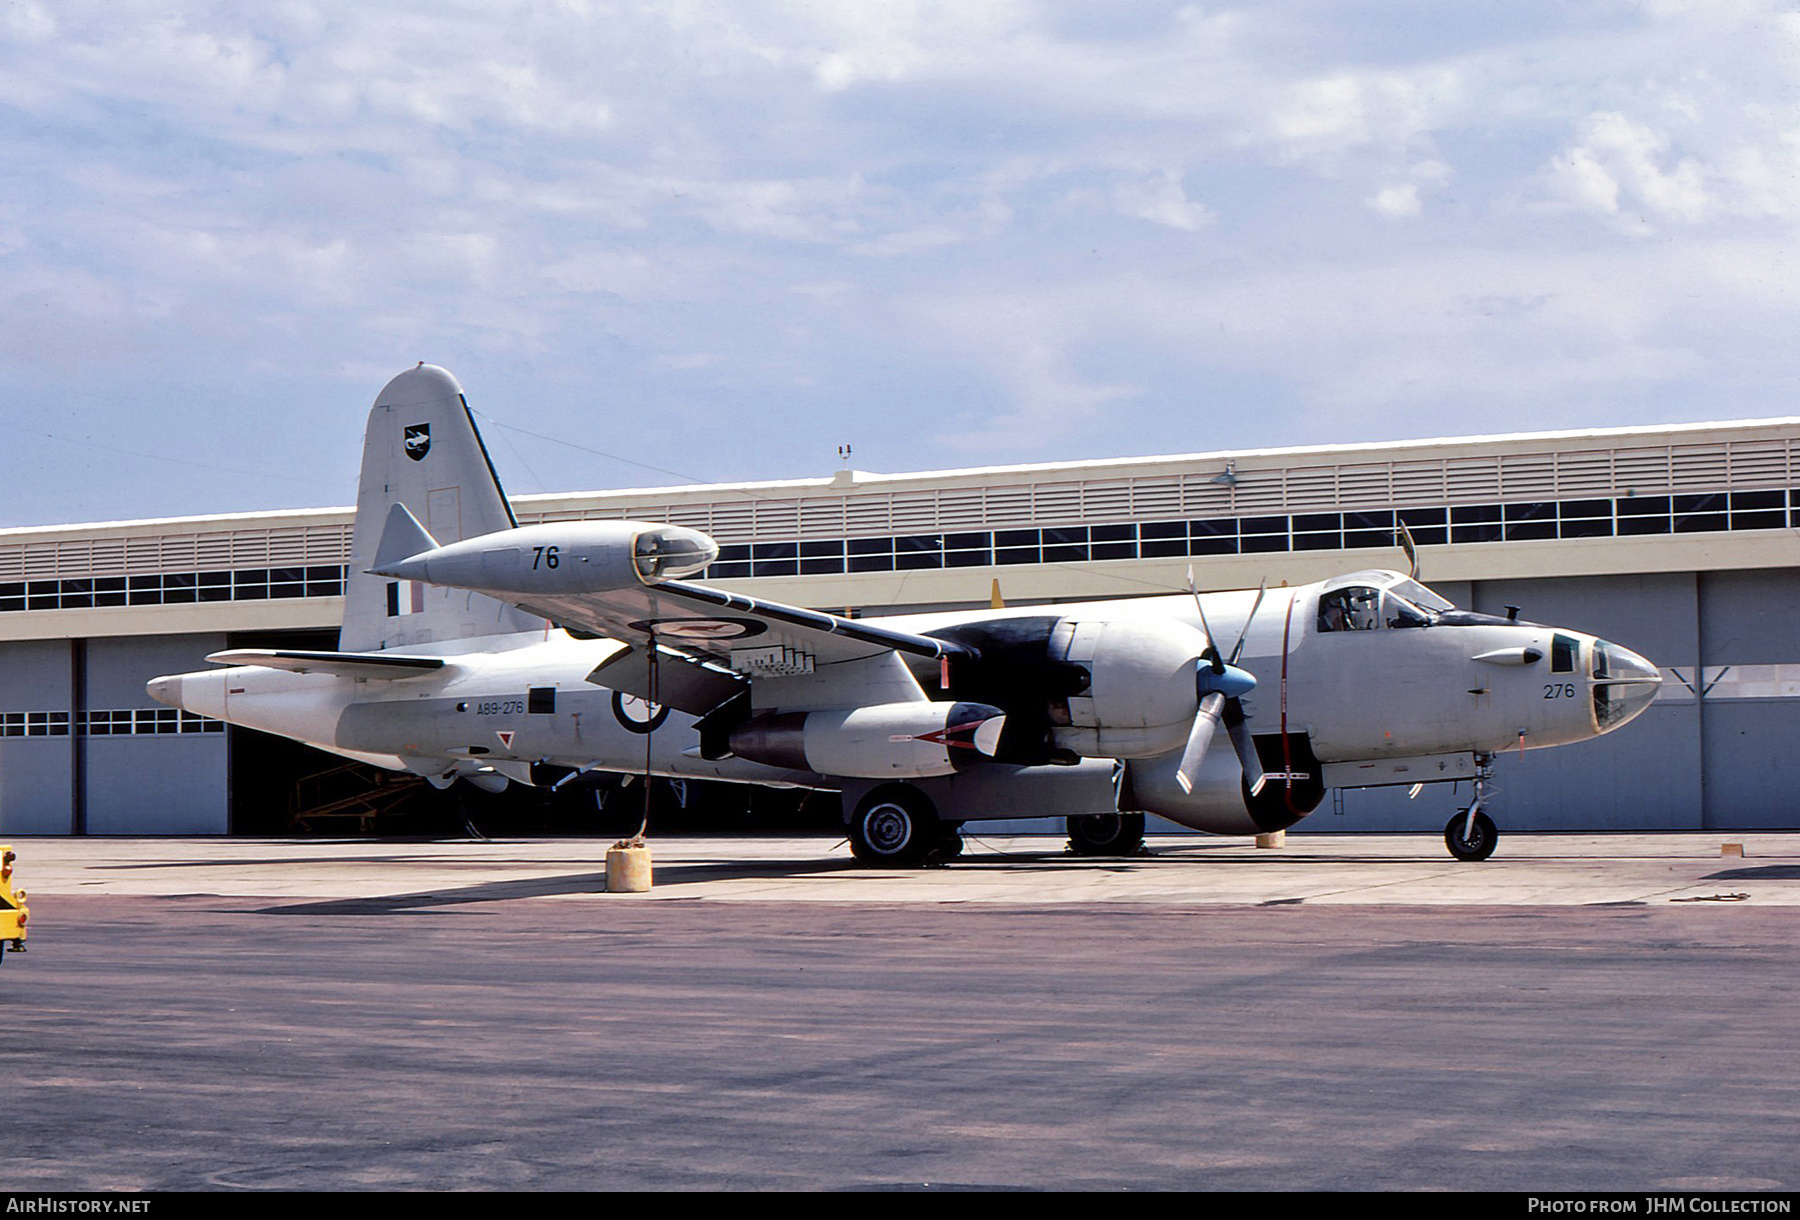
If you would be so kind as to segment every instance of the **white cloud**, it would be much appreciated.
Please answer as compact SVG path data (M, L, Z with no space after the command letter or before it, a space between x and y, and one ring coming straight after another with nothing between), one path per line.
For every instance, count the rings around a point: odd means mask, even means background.
M1004 396L998 406L986 399L975 409L946 414L959 425L938 430L938 439L955 453L983 453L1001 447L1030 454L1092 433L1105 407L1140 394L1142 386L1097 381L1074 370L1069 354L1100 334L1104 324L1093 310L1101 301L1082 290L1047 293L980 292L907 301L904 314L913 325L924 327L932 342L969 360Z
M47 9L35 0L10 0L4 11L3 18L6 31L10 37L28 44L42 44L57 34L57 24Z
M1188 232L1195 232L1213 222L1215 217L1203 204L1189 199L1179 172L1171 169L1155 177L1122 183L1113 189L1113 200L1122 214Z
M1617 180L1589 149L1576 148L1559 155L1551 168L1561 192L1577 205L1610 214L1618 213L1620 188Z
M1616 215L1622 207L1639 210L1658 220L1691 223L1705 219L1712 205L1701 165L1694 158L1683 158L1669 166L1669 137L1612 111L1592 115L1583 126L1581 144L1557 156L1553 169L1568 197L1579 205Z
M958 244L969 236L962 228L952 224L930 224L915 229L885 233L871 241L858 243L849 247L851 252L876 257L898 257Z
M1412 73L1378 72L1345 73L1295 83L1269 119L1269 131L1286 156L1330 166L1373 144L1381 151L1403 156L1462 109L1464 89L1460 74L1453 68L1427 65Z
M1416 184L1406 183L1383 188L1367 200L1369 206L1382 215L1397 218L1413 217L1420 213L1421 205Z

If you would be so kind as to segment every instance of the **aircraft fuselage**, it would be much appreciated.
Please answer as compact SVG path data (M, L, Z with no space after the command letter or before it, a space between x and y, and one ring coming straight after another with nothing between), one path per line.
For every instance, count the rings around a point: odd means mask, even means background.
M1431 770L1426 760L1544 747L1590 738L1628 719L1654 696L1654 670L1639 658L1583 633L1456 613L1407 626L1405 617L1380 617L1394 573L1369 573L1360 585L1351 578L1268 591L1258 606L1256 590L1202 594L1207 624L1221 640L1233 640L1249 625L1237 663L1259 682L1241 702L1266 766L1326 768L1328 782L1345 784L1469 778L1469 767ZM701 758L694 717L594 685L588 675L622 646L551 632L487 638L476 653L430 646L447 661L441 670L393 681L240 666L157 679L150 687L156 699L195 712L300 740L328 751L441 779L489 773L527 780L532 764L633 773L645 767L646 728L651 726L649 768L658 775L837 788L842 778L730 758ZM1049 731L1075 755L1129 758L1136 790L1146 807L1203 829L1250 832L1269 820L1247 817L1229 752L1208 759L1206 781L1190 794L1174 788L1171 752L1180 749L1185 722L1100 731L1065 722ZM1050 618L1073 624L1173 620L1198 629L1201 620L1192 597L1184 595L1003 610L898 616L867 621L921 633ZM1321 600L1342 589L1368 589L1373 617L1357 625L1327 623ZM1602 696L1620 663L1637 666L1629 704ZM938 680L934 667L915 662L917 676L928 689ZM1096 668L1093 686L1103 688L1107 674ZM1418 759L1416 768L1378 763Z

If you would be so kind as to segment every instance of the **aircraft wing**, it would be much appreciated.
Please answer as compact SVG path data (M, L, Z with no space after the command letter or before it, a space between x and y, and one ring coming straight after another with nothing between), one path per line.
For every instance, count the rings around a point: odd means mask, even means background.
M696 583L666 579L653 585L555 596L521 596L517 603L555 622L639 646L648 644L653 634L659 645L730 664L739 671L784 668L779 660L759 662L745 655L784 647L820 662L848 661L890 651L931 659L964 651L958 645L833 614L755 598Z
M649 650L653 644L659 661L655 699L689 712L706 713L758 678L790 678L813 673L816 668L891 654L930 660L969 654L965 646L828 613L747 596L680 579L708 565L718 552L710 538L682 527L625 521L587 521L527 526L437 547L402 507L391 515L372 573L473 591L504 601L573 631L619 640L630 647L595 670L591 681L649 698Z
M554 595L518 595L511 598L520 608L570 629L620 640L629 645L593 670L590 681L699 714L712 710L756 679L800 677L821 668L893 653L930 660L968 652L953 642L902 632L837 615L736 594L702 584L667 579L652 586ZM653 639L659 664L653 696L647 657Z

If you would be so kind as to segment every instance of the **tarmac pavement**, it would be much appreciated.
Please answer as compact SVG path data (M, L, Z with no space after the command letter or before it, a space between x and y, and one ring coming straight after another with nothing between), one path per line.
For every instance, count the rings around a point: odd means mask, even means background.
M657 886L647 895L604 894L604 841L17 840L19 881L32 892L31 948L0 965L0 1062L10 1102L4 1189L1235 1189L1794 1190L1800 1112L1800 835L1508 835L1490 862L1457 865L1434 836L1293 836L1282 850L1182 836L1127 861L1067 859L1045 838L980 841L947 868L895 873L858 869L829 838L656 840Z
M964 855L942 868L887 870L856 866L843 842L829 837L676 837L651 840L656 882L648 895L607 895L610 902L686 900L723 901L1080 904L1094 903L1571 906L1726 899L1755 905L1800 905L1800 834L1765 832L1505 835L1496 856L1477 864L1458 863L1431 834L1295 834L1281 848L1259 849L1246 840L1194 835L1151 837L1146 854L1127 858L1073 858L1055 836L971 837ZM213 895L427 901L446 904L500 897L585 897L604 892L605 839L525 839L470 841L48 838L16 841L24 883L39 894ZM1720 855L1726 842L1742 847L1742 858Z

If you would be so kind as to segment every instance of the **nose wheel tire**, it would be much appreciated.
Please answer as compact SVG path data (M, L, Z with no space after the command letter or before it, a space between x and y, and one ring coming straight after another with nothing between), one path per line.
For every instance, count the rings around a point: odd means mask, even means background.
M1468 811L1464 809L1451 818L1445 829L1445 841L1450 854L1458 860L1472 862L1484 860L1492 855L1497 844L1497 827L1487 815L1479 812L1475 814L1473 827L1466 836L1465 829L1468 824Z
M1145 816L1141 813L1110 813L1070 817L1066 819L1070 850L1075 854L1085 856L1118 855L1134 855L1142 848L1145 828Z
M960 847L960 836L947 836L938 822L934 805L921 793L907 785L886 785L870 792L859 802L850 822L849 839L853 857L866 864L891 867L906 867L923 863L933 849L947 846L946 837L956 837Z

